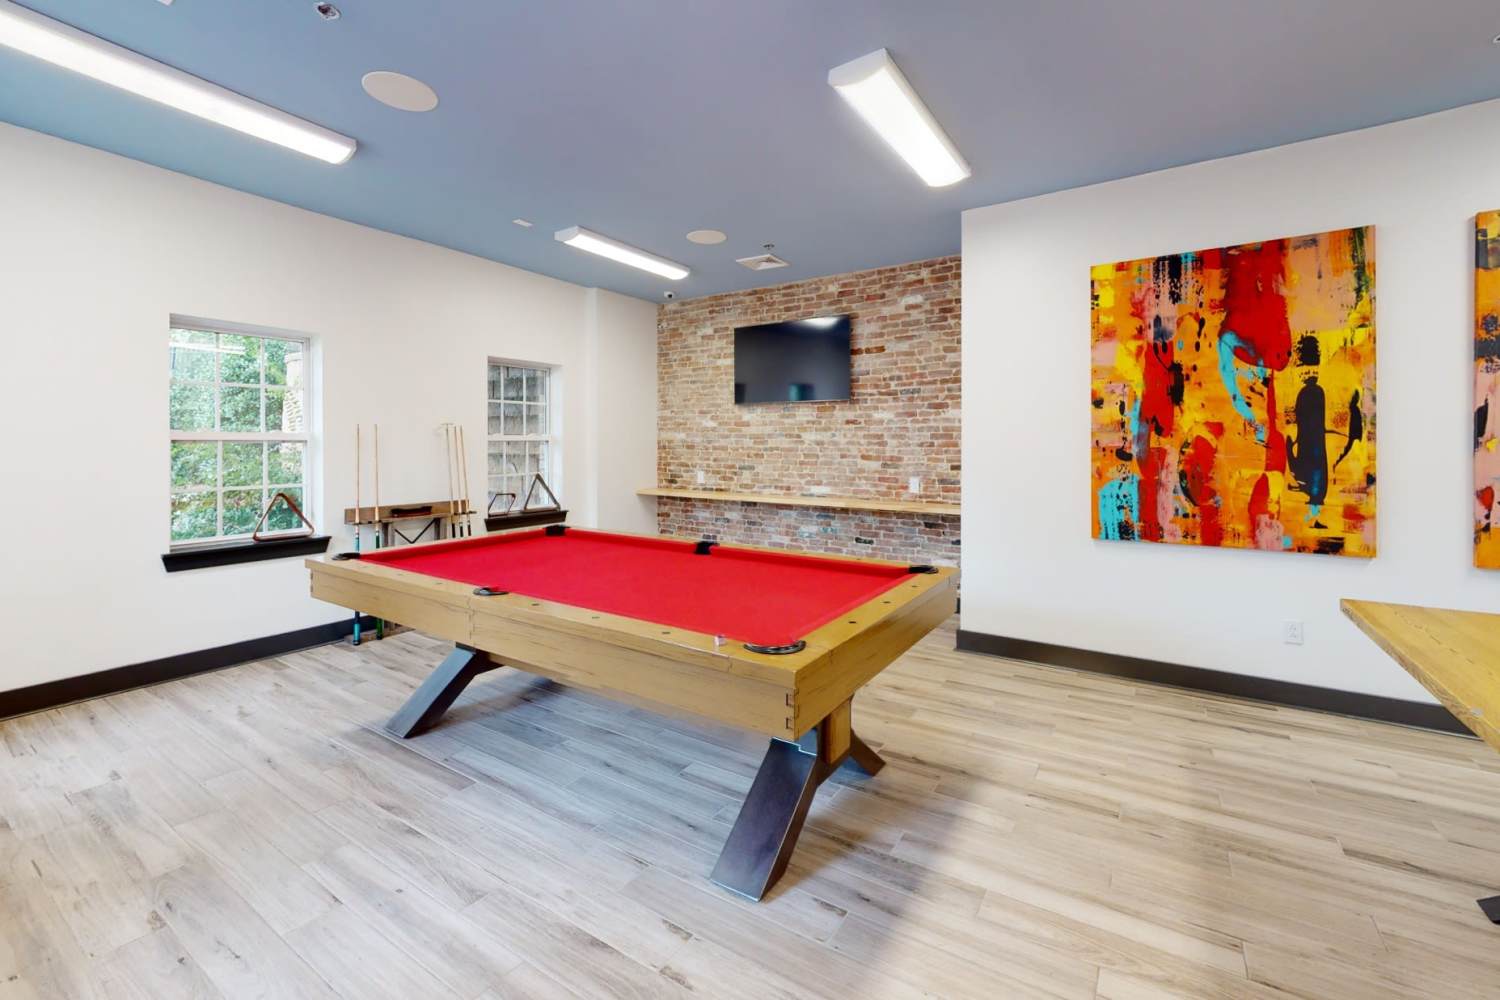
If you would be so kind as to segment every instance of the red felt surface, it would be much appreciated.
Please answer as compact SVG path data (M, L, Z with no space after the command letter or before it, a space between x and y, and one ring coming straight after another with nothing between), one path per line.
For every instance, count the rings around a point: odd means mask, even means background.
M496 589L761 645L787 645L909 578L905 569L837 559L716 546L708 556L695 555L692 542L571 529L561 536L548 536L543 529L485 536L442 545L392 548L364 554L362 560L439 578Z

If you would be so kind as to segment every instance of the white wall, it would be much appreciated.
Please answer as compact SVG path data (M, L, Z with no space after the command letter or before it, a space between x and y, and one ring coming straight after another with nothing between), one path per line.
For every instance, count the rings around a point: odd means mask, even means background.
M635 495L638 489L656 485L657 411L657 307L652 303L592 289L586 304L589 314L586 341L594 361L583 389L591 432L587 439L590 464L597 470L586 498L601 524L656 534L656 500Z
M0 549L0 690L334 621L347 612L309 599L307 574L299 558L166 575L159 557L168 545L167 333L169 316L179 314L310 334L322 362L322 485L309 516L344 547L341 510L353 502L353 426L381 424L383 501L431 499L446 494L441 421L465 424L473 494L484 495L486 359L500 357L558 365L562 382L563 498L576 524L654 532L654 513L636 504L633 490L655 482L655 306L331 219L18 128L0 124L0 427L0 522L8 536ZM591 413L589 385L610 385L609 413ZM590 437L607 432L610 446L600 449Z
M1500 102L1489 102L1414 120L967 212L963 219L963 625L964 629L1399 698L1430 700L1408 676L1340 615L1337 601L1345 596L1484 610L1500 610L1500 573L1471 569L1473 215L1500 204ZM1376 226L1378 556L1375 560L1097 541L1090 539L1089 268L1094 264L1366 224ZM1306 645L1286 646L1279 635L1285 618L1306 621Z

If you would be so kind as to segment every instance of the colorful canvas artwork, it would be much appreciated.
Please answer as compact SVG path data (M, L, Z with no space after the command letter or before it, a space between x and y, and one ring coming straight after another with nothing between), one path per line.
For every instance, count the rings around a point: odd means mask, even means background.
M1101 265L1092 268L1092 473L1094 538L1370 557L1376 552L1374 227L1359 228Z
M1497 523L1497 489L1500 485L1500 444L1496 441L1500 426L1500 211L1489 211L1476 215L1474 387L1474 479L1475 513L1474 563L1479 568L1500 568L1500 527Z

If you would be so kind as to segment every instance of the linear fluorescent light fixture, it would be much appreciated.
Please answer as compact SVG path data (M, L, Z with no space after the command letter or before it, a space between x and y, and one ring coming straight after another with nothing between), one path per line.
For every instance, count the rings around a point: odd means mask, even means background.
M5 0L0 0L0 44L95 80L334 165L346 163L358 147L356 141L163 64Z
M668 259L662 258L580 227L575 226L555 232L554 239L565 244L651 273L672 280L680 280L690 273L689 269Z
M949 138L891 58L887 50L883 48L830 70L827 81L929 186L946 186L969 177L972 171Z

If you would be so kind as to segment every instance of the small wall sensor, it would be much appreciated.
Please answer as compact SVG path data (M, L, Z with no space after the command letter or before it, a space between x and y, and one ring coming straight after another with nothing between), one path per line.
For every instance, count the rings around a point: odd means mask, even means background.
M326 21L333 21L339 19L341 15L340 11L334 4L326 2L320 2L315 4L315 9L322 19Z

